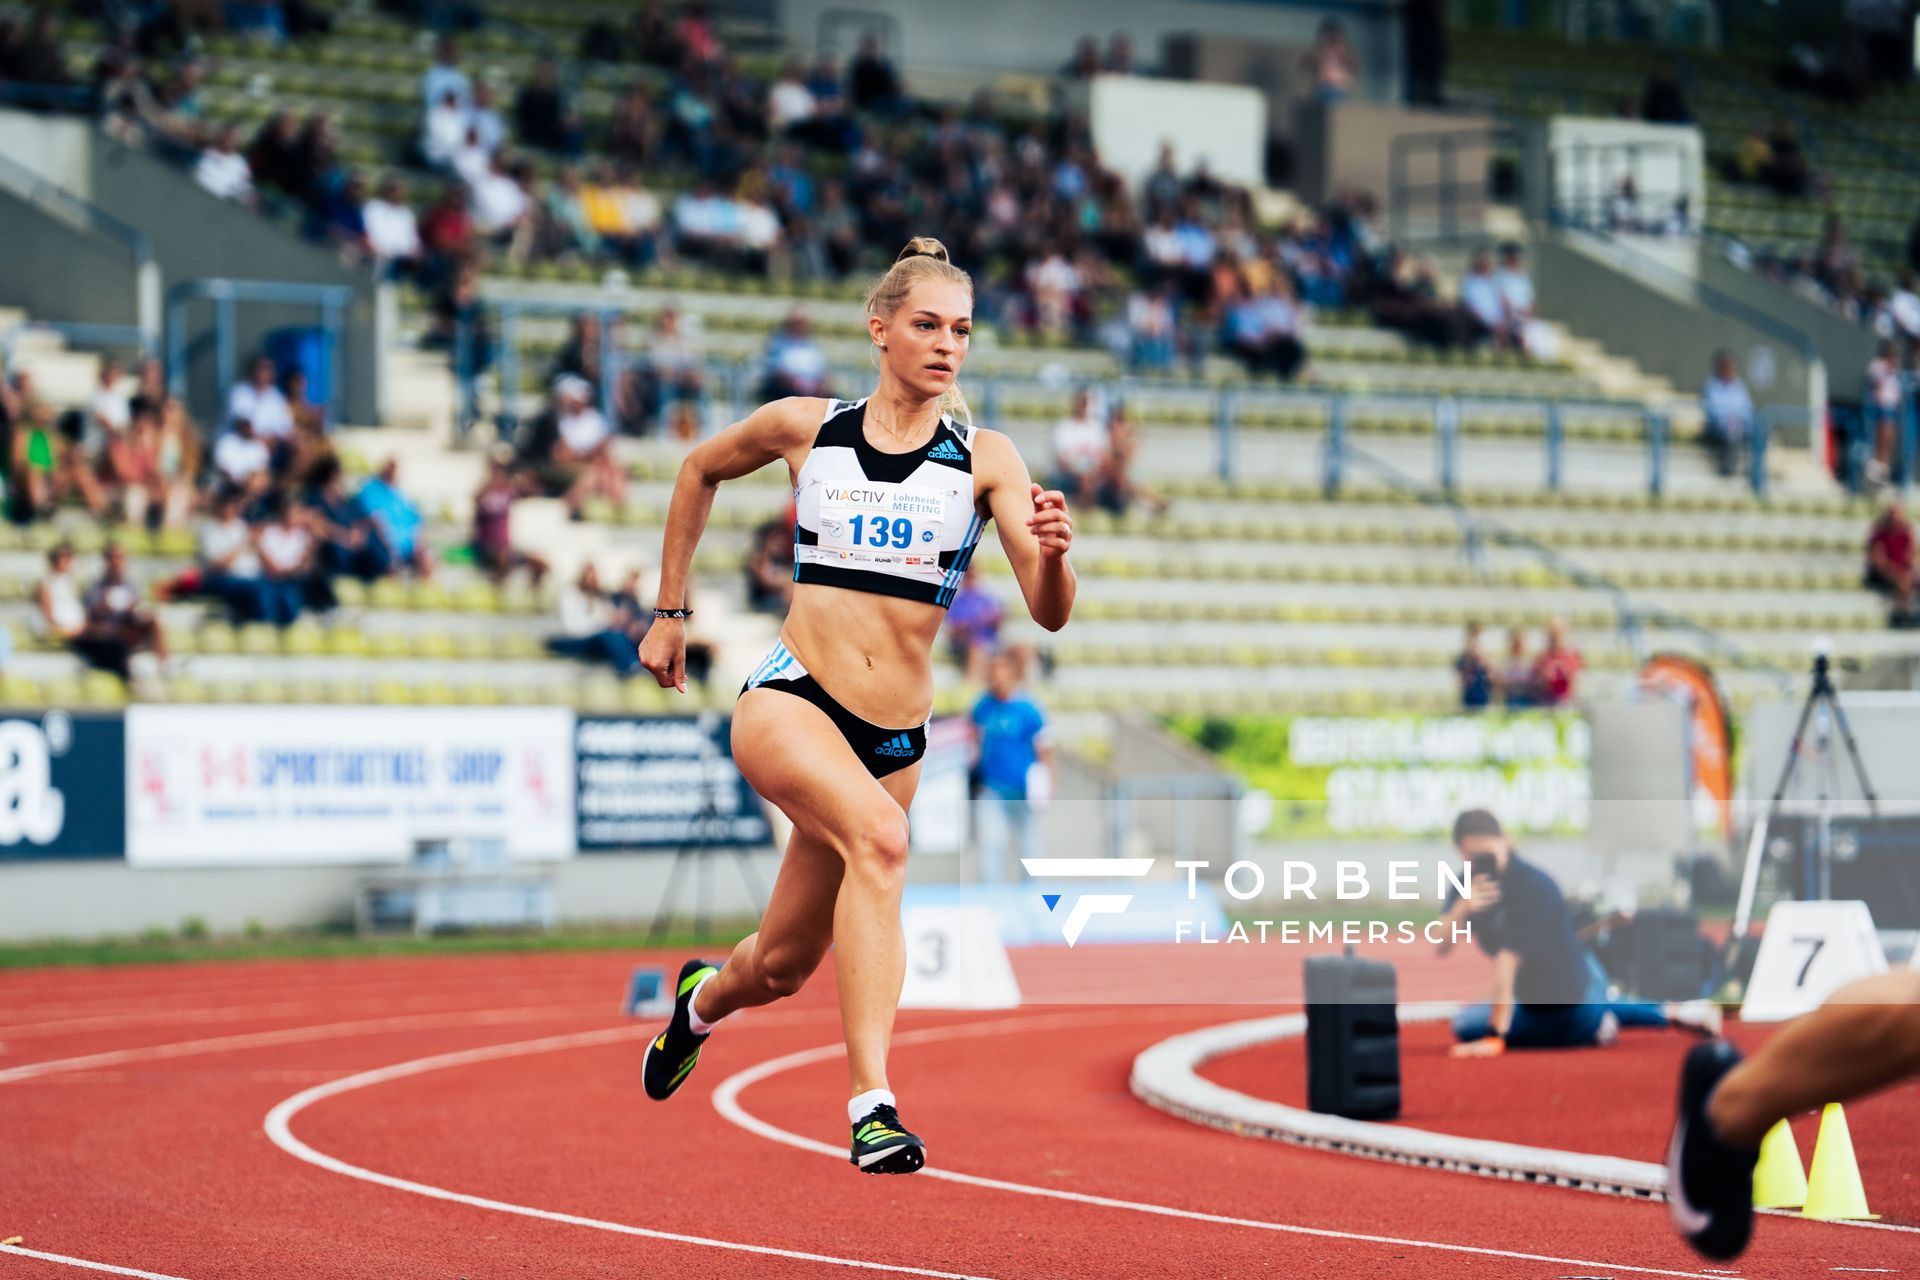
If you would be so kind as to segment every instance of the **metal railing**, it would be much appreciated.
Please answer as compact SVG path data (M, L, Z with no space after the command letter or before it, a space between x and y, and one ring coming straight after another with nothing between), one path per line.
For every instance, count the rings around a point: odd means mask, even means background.
M1434 490L1364 450L1349 449L1351 463L1376 474L1385 483L1427 505L1449 510L1460 530L1465 555L1476 570L1484 571L1487 546L1521 551L1546 570L1577 587L1607 595L1614 611L1616 629L1640 663L1652 655L1644 632L1650 627L1689 635L1705 649L1734 666L1769 676L1786 692L1794 687L1795 674L1751 654L1716 630L1665 609L1637 602L1628 589L1602 574L1588 569L1541 541L1471 509L1450 494Z
M1577 140L1550 147L1547 153L1551 221L1591 231L1611 231L1613 202L1619 192L1619 177L1632 176L1637 199L1670 197L1685 204L1687 226L1698 227L1703 217L1703 193L1693 181L1693 159L1699 147L1678 141L1654 140L1603 142ZM1644 191L1649 184L1641 161L1646 158L1670 158L1676 189L1670 193L1659 183L1655 192Z
M157 349L161 331L161 273L150 241L144 233L111 215L93 203L69 191L7 155L0 153L0 185L20 199L72 227L112 240L125 248L131 259L134 278L134 327L139 330L142 350ZM81 327L79 322L47 322L49 327L56 323Z
M1840 455L1836 460L1839 480L1852 494L1866 492L1871 480L1869 463L1877 456L1878 436L1884 414L1874 406L1871 382L1862 378L1858 406L1835 405L1832 410ZM1916 475L1916 451L1920 449L1920 379L1910 372L1899 374L1900 403L1892 415L1895 425L1893 464L1886 479L1904 491L1913 485Z
M1667 491L1673 431L1667 414L1636 401L1529 395L1431 395L1409 391L1280 390L1253 386L1116 375L1097 382L1125 402L1171 391L1210 398L1213 473L1226 483L1236 479L1240 438L1242 409L1304 407L1318 410L1326 442L1321 457L1321 488L1335 498L1344 484L1356 414L1360 407L1430 415L1434 445L1434 484L1448 494L1462 486L1461 444L1472 405L1500 409L1538 409L1542 418L1542 482L1548 491L1563 491L1567 474L1567 417L1587 411L1640 417L1645 458L1645 491L1656 498ZM625 316L619 307L581 307L576 303L487 303L497 318L497 356L492 362L493 401L501 438L512 437L532 396L523 388L516 316L591 313L599 318L600 411L612 423L618 381L639 363L612 337L612 321ZM969 377L965 385L980 422L1002 422L1005 400L1022 394L1057 399L1067 394L1060 384L1029 376ZM710 386L735 420L752 412L761 361L712 357L703 362ZM454 337L462 439L481 415L484 361L474 353L472 320L462 317ZM1765 432L1752 439L1747 484L1759 495L1766 493ZM832 371L843 385L873 376L870 368L839 364ZM1802 406L1788 405L1763 411L1766 427L1785 415L1806 415Z
M330 417L337 418L339 398L344 394L346 366L345 319L355 292L352 286L210 278L178 282L168 291L166 309L166 362L169 393L183 398L187 395L189 364L187 308L195 301L207 301L213 304L216 382L222 394L235 383L238 367L235 332L237 304L254 303L317 307L332 366L327 382L325 402Z
M1435 486L1450 494L1462 486L1461 443L1469 410L1475 405L1507 413L1537 411L1543 419L1541 474L1546 490L1562 491L1567 474L1568 418L1592 412L1636 417L1643 425L1639 440L1646 457L1646 491L1657 498L1668 489L1672 432L1668 414L1637 401L1587 397L1508 396L1492 393L1359 392L1123 375L1088 379L1130 404L1170 394L1207 398L1214 474L1228 484L1240 479L1240 415L1245 409L1305 410L1318 416L1325 435L1321 485L1330 498L1340 493L1354 420L1362 408L1426 414L1432 423ZM478 349L473 317L463 314L456 322L454 354L462 440L481 415L482 388L490 380L501 437L513 435L531 396L523 386L522 317L596 315L601 414L613 422L619 381L628 370L644 365L644 354L628 350L614 330L629 314L625 307L560 300L488 298L483 303L498 351L488 361ZM1006 400L1023 395L1052 400L1066 397L1067 386L1033 375L968 376L965 385L979 422L1002 422ZM753 409L764 366L758 358L710 358L702 362L710 391L737 421ZM1755 494L1766 494L1764 432L1754 434L1748 480ZM874 376L869 366L843 364L831 368L842 387ZM1782 406L1784 414L1806 414L1802 406ZM1780 420L1763 414L1763 426Z
M1814 412L1826 407L1828 392L1827 369L1817 342L1808 333L1764 310L1653 257L1610 231L1582 228L1578 232L1596 242L1617 260L1619 267L1652 286L1672 290L1722 316L1746 326L1792 349L1807 364L1807 387L1805 411Z

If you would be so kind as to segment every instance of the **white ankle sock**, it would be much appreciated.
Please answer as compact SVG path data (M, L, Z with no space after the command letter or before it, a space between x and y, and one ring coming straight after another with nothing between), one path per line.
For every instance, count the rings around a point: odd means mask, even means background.
M689 998L688 1007L690 1030L697 1035L709 1035L720 1018L709 1024L699 1016L695 1006L700 989L716 975L711 972L697 984Z
M888 1089L872 1089L857 1095L848 1102L849 1121L856 1124L875 1108L880 1105L896 1106L896 1096Z

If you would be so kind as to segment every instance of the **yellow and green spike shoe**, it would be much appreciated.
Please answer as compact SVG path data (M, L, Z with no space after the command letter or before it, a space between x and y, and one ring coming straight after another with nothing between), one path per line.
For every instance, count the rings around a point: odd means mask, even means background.
M906 1174L918 1171L925 1164L925 1146L922 1139L903 1129L894 1107L883 1103L875 1107L853 1126L850 1162L868 1174Z
M701 1048L707 1036L694 1034L690 1027L690 1008L693 992L705 977L718 972L719 966L709 961L694 959L684 963L679 975L673 1012L667 1027L648 1044L643 1063L643 1082L648 1097L664 1101L677 1090L697 1064Z

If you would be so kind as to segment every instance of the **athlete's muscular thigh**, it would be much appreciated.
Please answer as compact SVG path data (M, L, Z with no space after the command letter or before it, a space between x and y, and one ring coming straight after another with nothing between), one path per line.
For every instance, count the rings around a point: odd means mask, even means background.
M790 837L755 941L754 956L762 977L781 989L796 989L818 968L833 940L834 913L844 872L844 860L826 843L796 825ZM910 806L921 768L917 762L880 780L882 787L903 809Z
M746 691L736 704L731 730L734 759L743 776L762 798L779 808L798 829L844 858L854 844L878 822L897 821L904 808L868 771L823 711L801 698L777 690L759 688Z
M812 705L782 692L762 689L743 694L734 718L734 752L743 774L762 796L782 808L795 823L759 928L753 954L765 978L795 988L814 972L832 942L835 908L844 872L843 843L827 833L834 821L858 821L865 805L889 805L900 812L910 805L920 773L919 762L875 782L823 713ZM814 718L832 741L822 744L805 722ZM838 794L843 784L855 793L818 796L821 787ZM804 758L807 768L775 757ZM851 784L845 782L848 769L855 775ZM836 768L834 747L843 758Z

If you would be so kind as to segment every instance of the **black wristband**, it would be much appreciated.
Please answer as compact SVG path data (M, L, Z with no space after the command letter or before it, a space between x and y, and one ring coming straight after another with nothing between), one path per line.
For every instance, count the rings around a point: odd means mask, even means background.
M657 619L685 619L690 617L692 611L686 607L671 609L654 608L653 617Z

